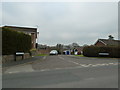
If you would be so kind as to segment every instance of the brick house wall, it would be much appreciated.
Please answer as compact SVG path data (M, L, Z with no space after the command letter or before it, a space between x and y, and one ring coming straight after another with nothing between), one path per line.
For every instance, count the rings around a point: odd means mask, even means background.
M31 40L32 48L36 48L36 34L35 33L31 33Z
M105 44L99 41L94 45L99 46L105 46Z
M22 32L31 36L31 45L32 47L30 48L35 49L36 48L36 44L37 32L37 28L32 28L24 27L10 26L3 26L5 27L15 31Z

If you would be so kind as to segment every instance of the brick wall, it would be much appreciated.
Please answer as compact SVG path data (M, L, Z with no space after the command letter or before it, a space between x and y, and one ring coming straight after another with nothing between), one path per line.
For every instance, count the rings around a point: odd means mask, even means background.
M48 49L39 49L38 53L41 54L50 54L48 53L52 50Z
M106 45L101 42L98 42L94 45L99 46L104 46Z
M31 33L31 37L32 49L36 48L36 34L35 33Z
M2 58L2 63L6 63L15 62L15 56L13 55L3 55ZM24 59L30 58L31 57L29 53L25 53L24 55ZM21 60L22 60L22 56L16 56L16 61Z
M2 63L11 62L15 61L14 60L14 55L3 55L2 58Z

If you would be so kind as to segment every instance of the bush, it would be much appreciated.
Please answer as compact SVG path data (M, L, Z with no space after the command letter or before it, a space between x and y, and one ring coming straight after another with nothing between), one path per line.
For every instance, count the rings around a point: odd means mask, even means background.
M83 48L83 54L84 56L93 57L99 57L100 56L99 53L109 53L108 57L114 57L119 58L120 56L119 52L120 54L120 47L114 46L87 46Z
M14 31L8 28L3 27L2 30L2 54L4 55L15 54L15 52L29 52L29 51L31 48L31 36L23 33L21 32Z
M113 57L120 58L120 47L114 47L110 48L110 57Z
M30 52L30 56L33 56L37 54L37 49L31 49Z

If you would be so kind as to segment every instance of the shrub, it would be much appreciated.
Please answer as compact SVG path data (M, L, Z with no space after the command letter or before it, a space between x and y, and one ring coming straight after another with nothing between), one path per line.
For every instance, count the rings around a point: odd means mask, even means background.
M97 51L98 52L99 52L98 48L94 46L87 46L83 48L83 54L84 56L93 57L93 56L97 57L98 55Z
M8 28L3 27L2 30L2 54L5 55L14 54L16 52L29 52L29 51L31 48L31 36L23 33L21 32L14 31Z
M99 57L100 56L99 53L109 53L108 57L109 56L110 57L114 57L119 58L120 56L119 52L120 54L120 47L114 46L87 46L83 48L83 54L84 56L93 57Z
M120 58L120 47L114 47L110 48L110 57L113 57Z

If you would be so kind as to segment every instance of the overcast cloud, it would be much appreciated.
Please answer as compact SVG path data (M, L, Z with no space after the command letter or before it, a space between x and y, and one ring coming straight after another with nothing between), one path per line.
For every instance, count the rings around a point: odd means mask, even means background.
M93 2L88 3L76 2L72 3L66 2L56 2L58 3L52 2L30 2L26 2L22 3L18 2L4 2L2 5L2 24L5 25L14 25L21 26L38 27L39 34L38 43L43 44L51 45L55 45L58 43L65 44L69 44L73 42L77 42L80 45L89 44L94 44L97 39L100 38L108 38L108 35L112 34L115 38L116 40L118 37L118 10L117 1L116 3L114 2L104 3L106 2L100 3L101 2L97 3Z

